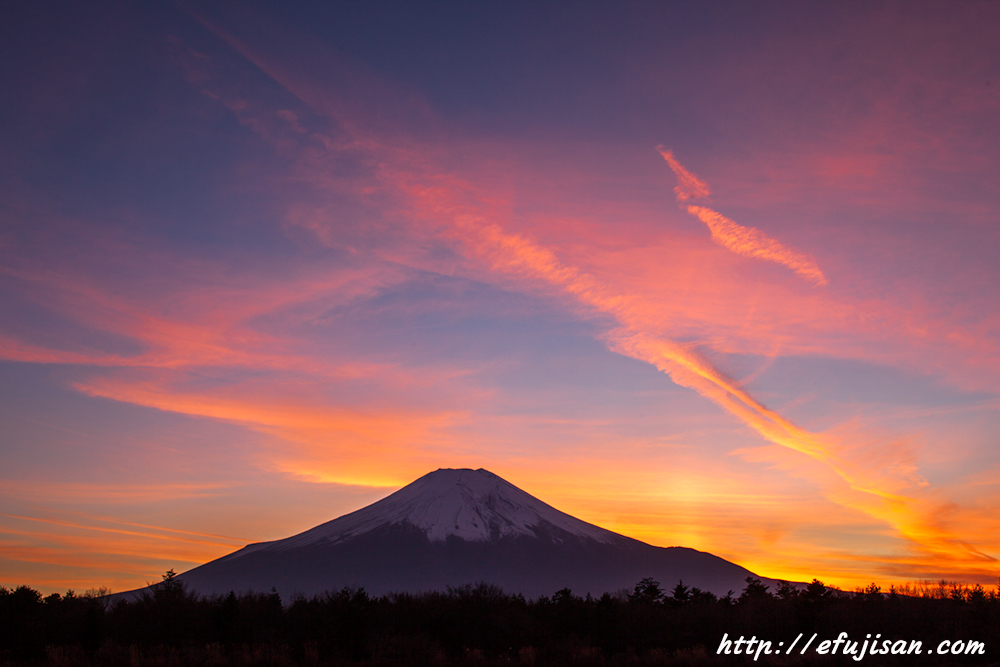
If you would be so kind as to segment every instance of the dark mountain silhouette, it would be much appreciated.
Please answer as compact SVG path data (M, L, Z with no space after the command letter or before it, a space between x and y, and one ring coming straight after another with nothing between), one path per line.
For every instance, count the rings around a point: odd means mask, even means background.
M485 581L532 599L567 587L579 595L631 590L639 580L650 576L670 588L679 581L721 595L742 590L751 571L713 555L684 547L657 548L577 519L550 506L484 469L441 469L428 474L378 502L294 536L273 542L257 543L177 576L193 592L208 595L276 589L286 598L297 593L309 596L346 587L363 587L371 595L393 592L423 592Z

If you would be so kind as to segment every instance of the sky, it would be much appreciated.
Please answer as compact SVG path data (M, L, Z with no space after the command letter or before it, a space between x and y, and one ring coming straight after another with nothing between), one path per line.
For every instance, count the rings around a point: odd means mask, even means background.
M566 513L652 544L707 550L764 576L852 587L943 580L994 585L1000 576L1000 219L1000 7L990 2L708 2L654 3L6 3L0 13L0 414L0 586L30 585L42 591L136 588L256 542L283 538L374 502L436 468L486 468Z

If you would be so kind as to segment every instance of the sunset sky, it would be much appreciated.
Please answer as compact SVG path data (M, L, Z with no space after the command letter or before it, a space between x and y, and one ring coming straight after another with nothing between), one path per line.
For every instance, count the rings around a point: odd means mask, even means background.
M375 501L441 466L485 468L567 513L652 544L706 550L769 577L854 586L943 579L994 585L1000 573L1000 5L992 2L344 3L6 3L0 21L0 586L28 584L42 591L135 588L257 542L286 537Z

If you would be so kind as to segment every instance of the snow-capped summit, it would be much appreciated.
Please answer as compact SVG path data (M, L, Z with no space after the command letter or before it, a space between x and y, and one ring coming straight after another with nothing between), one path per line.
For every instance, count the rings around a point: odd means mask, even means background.
M685 584L720 594L741 589L750 571L713 555L682 547L660 548L602 529L559 511L486 470L441 469L424 476L374 504L285 539L252 545L179 575L178 580L201 594L225 594L231 591L268 591L275 587L282 595L318 594L348 586L364 587L368 593L442 591L449 587L486 582L529 597L549 594L568 587L578 594L599 594L630 588L648 576L670 586L682 578Z
M419 529L433 542L444 542L451 536L467 541L495 541L500 539L521 536L559 541L564 533L608 544L621 543L623 537L559 511L485 469L439 469L420 478L380 501L300 534L277 542L261 544L260 548L285 549L319 543L336 544L387 526L410 526Z

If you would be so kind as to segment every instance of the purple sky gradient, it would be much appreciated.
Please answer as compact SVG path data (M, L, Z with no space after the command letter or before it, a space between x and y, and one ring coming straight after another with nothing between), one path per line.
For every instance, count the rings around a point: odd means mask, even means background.
M843 585L927 579L996 583L1000 463L1000 125L1000 11L994 3L949 3L538 4L526 3L147 4L2 10L0 141L0 585L30 584L42 589L133 588L256 542L284 537L367 504L436 467L485 467L567 513L651 543L708 550L767 576ZM678 200L677 178L658 145L711 191L708 197Z

